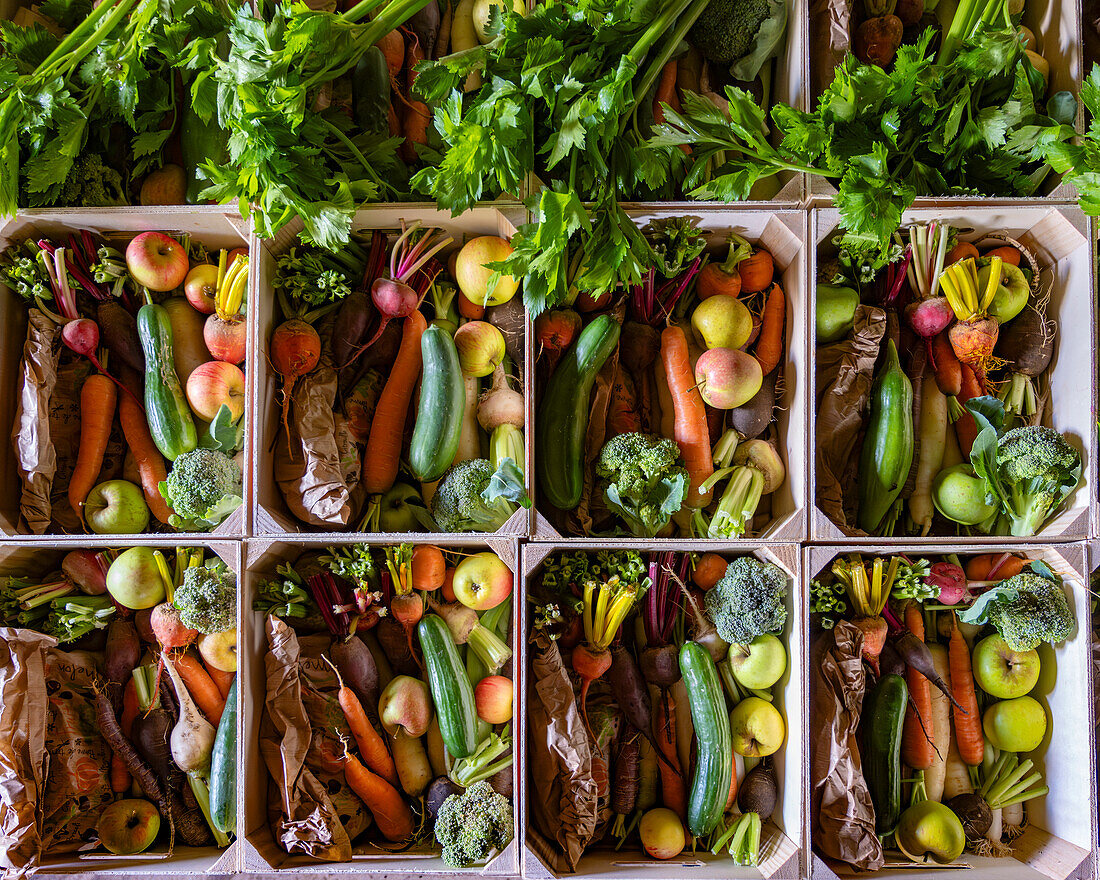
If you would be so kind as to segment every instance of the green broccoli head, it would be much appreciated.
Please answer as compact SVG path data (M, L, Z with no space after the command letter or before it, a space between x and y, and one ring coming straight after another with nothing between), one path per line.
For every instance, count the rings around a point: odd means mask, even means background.
M1081 469L1081 454L1057 431L1041 426L1025 426L1010 430L1000 437L997 443L997 463L999 475L1006 497L1006 507L1012 535L1023 537L1035 535L1079 482Z
M431 508L432 515L441 532L493 532L500 528L520 505L527 508L531 503L524 486L522 473L512 459L504 458L495 473L490 462L484 459L471 459L455 465L443 476L432 499Z
M219 451L201 447L177 457L166 480L160 483L160 492L173 510L170 525L185 531L201 531L213 529L242 504L242 473L240 465L233 459Z
M1017 651L1026 651L1036 648L1042 642L1059 643L1070 637L1075 627L1075 618L1062 587L1054 581L1027 569L1003 581L994 588L996 594L987 605L988 622L996 628L1009 647Z
M175 589L172 604L178 611L182 624L205 634L222 632L234 628L236 624L236 578L220 559L212 559L205 565L188 568L185 572L182 584Z
M466 868L486 860L494 850L502 850L513 838L513 809L510 800L495 791L486 780L472 785L460 794L451 795L445 799L436 818L434 829L436 840L442 847L442 858L445 863L454 868Z
M56 201L58 205L72 207L104 207L129 205L122 177L115 169L104 163L102 156L96 153L84 153L76 158L69 173L61 187Z
M604 445L595 464L596 475L607 482L604 491L608 507L623 519L635 537L653 538L667 525L673 515L681 509L690 483L677 442L672 440L638 432L629 432L615 436Z
M768 0L711 0L689 30L688 39L704 56L708 61L726 68L750 52L753 47L760 28L771 12Z
M749 645L758 636L781 631L787 618L787 611L783 602L788 586L787 574L778 566L746 555L729 563L725 574L711 590L706 593L705 602L707 614L723 640L731 644Z

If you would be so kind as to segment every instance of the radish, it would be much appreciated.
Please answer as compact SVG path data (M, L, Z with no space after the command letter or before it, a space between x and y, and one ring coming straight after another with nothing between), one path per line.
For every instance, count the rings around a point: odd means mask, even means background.
M293 388L298 378L311 372L319 363L321 352L321 341L318 333L310 323L297 317L281 324L272 334L270 346L270 358L273 368L283 377L282 400L282 423L290 445L288 417ZM293 459L292 447L290 453Z
M908 304L905 311L906 317L914 331L924 338L933 337L948 327L955 318L954 314L946 298L942 296L937 296Z
M422 227L419 221L407 228L402 220L402 233L391 250L389 275L376 278L371 287L371 298L380 314L380 322L372 337L355 351L341 369L353 362L378 339L390 321L407 317L418 308L423 298L408 282L441 250L454 241L450 236L434 241L437 228L427 228L418 236L413 235Z

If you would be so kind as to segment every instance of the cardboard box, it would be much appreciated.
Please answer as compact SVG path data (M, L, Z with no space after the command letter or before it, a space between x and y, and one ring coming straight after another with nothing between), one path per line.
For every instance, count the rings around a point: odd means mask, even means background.
M705 848L667 861L654 861L626 845L619 853L604 845L585 853L574 876L580 880L630 880L641 876L667 880L688 877L704 880L737 880L762 877L789 880L806 876L802 825L806 809L805 776L802 772L803 756L807 753L809 730L804 722L808 712L806 681L807 646L804 610L807 606L798 545L774 544L751 549L741 544L714 544L705 548L732 558L750 554L779 566L791 577L785 603L789 614L783 635L788 652L788 670L773 689L775 705L785 714L788 739L773 757L780 793L777 809L761 834L762 862L758 869L737 866L727 854L712 856ZM571 541L560 543L533 543L524 545L522 570L525 595L546 557L557 551L632 549L644 552L652 546L641 541ZM533 880L558 880L562 875L555 874L526 838L528 781L525 768L521 777L524 838L522 875ZM660 550L698 551L697 542L667 542ZM523 657L521 693L528 693L528 663ZM531 624L526 601L521 624L525 638ZM526 754L527 726L519 753Z
M246 222L226 213L225 208L177 207L98 209L56 209L28 210L0 224L0 250L32 237L43 237L65 240L71 232L87 229L124 251L128 241L143 231L161 231L168 234L186 233L216 253L219 248L230 249L249 246L249 229ZM0 535L52 539L56 535L30 536L20 514L21 483L17 469L11 437L17 415L21 369L28 317L28 304L8 288L0 285L0 420ZM246 533L247 501L215 529L213 534L222 537L241 536ZM251 498L250 469L248 462L251 428L251 414L246 412L245 435L244 498ZM247 400L253 398L254 360L250 354L245 363ZM109 536L117 542L130 540L128 536Z
M177 841L174 854L168 859L166 846L158 845L157 849L131 856L116 856L102 849L87 853L45 854L35 877L86 875L90 873L111 877L149 876L227 875L239 870L239 845L234 839L224 851L213 847L186 847ZM160 536L145 536L140 538L117 540L57 537L35 541L17 540L0 540L0 574L44 574L58 567L65 553L71 550L91 547L96 550L148 546L171 552L176 547L204 547L216 553L240 579L243 558L241 542L182 538L167 540ZM242 717L239 711L237 725L237 768L241 767L245 743L241 735ZM238 603L238 633L241 625L241 607ZM238 772L238 789L244 784Z
M735 232L769 250L775 262L780 284L787 298L787 312L785 329L785 359L781 362L783 393L777 397L775 416L778 424L779 452L787 471L785 483L770 497L772 519L758 534L740 539L751 546L761 541L782 542L803 540L807 531L807 476L804 451L808 438L807 418L812 401L808 362L808 326L812 323L809 309L811 296L806 281L810 259L805 211L751 208L725 209L696 204L679 207L664 206L633 210L629 215L642 227L654 220L681 217L697 218L699 229L705 231L712 258L725 259L729 232ZM534 535L537 540L557 541L563 538L543 513L536 515ZM537 387L533 406L536 418L542 387ZM535 486L534 506L537 512L543 502ZM736 543L738 539L723 539L722 543ZM761 503L762 510L769 503L766 497Z
M391 853L366 843L356 845L352 862L335 863L313 860L303 856L290 856L274 841L268 822L267 804L269 775L258 748L260 724L265 711L266 689L265 661L268 649L264 614L250 611L258 582L272 575L277 564L294 560L307 550L356 543L382 547L404 542L401 536L362 540L342 535L297 536L250 540L246 547L246 573L242 581L241 602L243 620L239 672L244 696L242 706L243 725L239 734L243 745L239 774L238 816L243 820L244 837L241 842L241 871L250 874L288 873L327 876L337 874L364 874L392 876L396 874L515 876L519 871L519 775L523 752L518 737L525 724L519 679L523 641L516 638L520 621L519 544L513 539L492 536L470 537L437 537L430 542L445 549L492 550L516 573L509 644L515 651L506 672L517 685L512 726L514 745L515 836L511 844L485 866L462 870L451 869L428 846Z
M276 259L296 243L301 222L295 219L269 241L253 237L256 257L250 282L257 308L251 310L253 348L252 359L258 366L249 416L258 427L252 461L254 484L252 534L269 536L317 532L315 528L299 520L291 513L273 476L273 446L280 431L280 409L281 377L272 368L267 356L268 342L277 323L276 302L272 287L276 270ZM471 237L491 234L509 238L527 217L526 210L519 208L478 207L455 218L433 207L415 206L365 208L357 214L353 232L381 229L399 233L401 221L440 227L455 239L455 248ZM495 534L517 536L529 534L531 513L521 508ZM523 392L528 404L527 424L532 423L530 410L532 361L530 345L524 339L525 364L516 366L523 371ZM526 476L529 496L533 485L533 445L531 430L525 432ZM430 533L393 533L385 536L392 540L413 540L428 537ZM526 337L531 338L531 320L526 319ZM363 534L348 530L347 537ZM352 530L358 524L357 520L348 524Z
M884 548L876 544L860 546L814 546L804 550L804 569L806 582L824 570L836 556L856 550L872 555L903 553L917 555L958 553L962 558L991 550L1016 550L1030 559L1042 559L1062 580L1078 623L1074 635L1057 647L1040 646L1043 671L1031 695L1046 704L1050 721L1045 745L1030 756L1051 786L1049 795L1026 803L1028 823L1024 834L1013 843L1013 858L991 859L964 854L952 867L889 862L883 870L861 876L880 878L924 876L964 876L969 880L1066 880L1091 876L1094 869L1097 820L1095 743L1091 733L1093 726L1090 595L1087 588L1087 546L1083 544L979 547L972 545L900 545ZM829 880L850 874L830 867L816 852L811 852L809 875L812 880ZM814 817L808 812L812 797L811 781L807 781L806 847L809 853L812 842ZM807 725L814 730L815 719L807 718ZM808 604L803 610L808 620ZM1054 667L1056 678L1049 674Z
M1060 514L1050 520L1040 534L1030 539L977 535L972 540L985 544L1080 540L1092 534L1092 508L1097 486L1095 396L1095 278L1092 223L1077 207L1045 205L978 206L962 207L953 204L947 207L912 209L904 213L903 224L936 220L970 231L962 236L968 240L980 240L988 233L1002 230L1030 249L1053 282L1047 315L1058 324L1054 355L1047 372L1051 401L1044 423L1063 433L1082 452L1082 482L1068 498ZM810 415L810 442L807 452L810 475L811 537L818 542L868 542L867 537L845 535L816 505L816 416ZM837 232L839 213L834 209L813 209L811 224L814 248L811 265L811 289L816 292L817 265L832 249L831 240ZM873 538L876 544L911 543L937 544L943 537ZM810 339L811 387L816 387L816 333L811 310Z

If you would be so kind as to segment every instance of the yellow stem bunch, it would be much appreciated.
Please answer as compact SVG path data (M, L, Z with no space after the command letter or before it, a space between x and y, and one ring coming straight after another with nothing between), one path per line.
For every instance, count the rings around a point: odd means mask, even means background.
M972 258L965 259L945 268L940 276L940 285L954 313L960 321L969 322L985 316L1000 285L1002 261L1000 257L992 257L989 276L984 290L980 290L976 261Z

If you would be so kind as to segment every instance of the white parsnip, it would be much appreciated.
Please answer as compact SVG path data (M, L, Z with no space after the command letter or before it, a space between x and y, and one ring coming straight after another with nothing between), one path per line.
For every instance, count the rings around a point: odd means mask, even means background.
M931 691L932 707L933 763L925 772L925 781L928 798L935 801L942 801L945 787L946 763L952 739L950 699L937 688L933 687ZM948 652L945 646L938 644L927 645L937 674L950 686L950 675Z
M393 757L402 787L406 794L417 797L423 793L434 777L427 753L420 738L407 735L403 730L399 730L392 744Z
M910 515L915 523L920 526L922 536L926 536L930 530L934 513L931 491L932 482L942 467L949 421L947 399L936 384L934 370L930 367L926 370L921 389L919 456L914 491L909 500Z
M942 796L944 802L959 795L972 793L973 789L967 765L962 761L958 748L957 741L952 730L951 742L947 754Z

